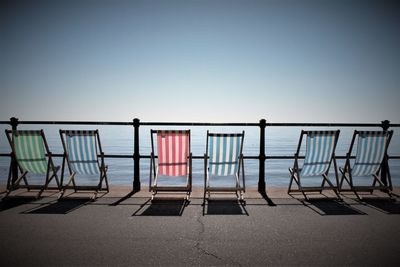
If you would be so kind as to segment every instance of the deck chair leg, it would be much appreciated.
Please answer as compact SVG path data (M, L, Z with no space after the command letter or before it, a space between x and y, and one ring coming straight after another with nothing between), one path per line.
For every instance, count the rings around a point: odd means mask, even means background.
M289 170L291 174L291 176L288 189L288 194L290 194L293 180L294 178L293 173L289 168Z
M36 196L36 199L40 199L42 194L45 189L46 188L44 188L40 189L40 190Z
M341 191L343 187L344 176L343 172L342 175L339 185L338 189L339 187L339 191Z
M204 188L203 197L203 201L202 206L206 205L205 204L206 198L206 188Z
M75 186L76 186L74 181L74 177L75 173L73 173L70 177L66 185L64 186L60 185L62 186L62 191L59 197L59 199L61 199L65 193L65 192L67 188L71 183L71 182L73 183L74 191L76 192Z
M240 202L244 205L246 205L246 201L244 199L244 192L242 191L240 191Z
M97 190L94 192L94 196L93 194L92 200L95 200L96 199L98 194L98 190Z
M61 187L60 182L57 175L54 177L57 185L57 187L60 191Z
M105 173L105 177L104 180L105 178L106 188L107 192L109 192L109 186L108 179Z
M341 201L342 199L339 194L337 190L330 180L329 180L327 176L323 176L324 178L324 182L326 179L326 181L334 192L339 200Z
M318 192L321 194L323 189L325 185L325 179L323 179L321 185L321 190Z
M24 172L23 172L19 178L13 183L11 183L13 187L15 185L19 185L19 184L23 178L24 180L24 181L28 187L27 179L26 181L26 175L28 172L26 171Z

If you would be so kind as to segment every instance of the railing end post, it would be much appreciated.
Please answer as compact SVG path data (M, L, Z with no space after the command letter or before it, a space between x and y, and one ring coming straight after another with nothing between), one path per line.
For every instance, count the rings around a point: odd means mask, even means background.
M10 125L12 126L12 130L16 130L19 123L19 119L15 117L11 117L10 120Z
M11 161L10 165L12 173L12 183L13 185L18 178L18 166L15 158L12 158ZM15 117L11 117L10 120L10 124L12 128L13 131L16 131L19 123L19 119ZM10 189L11 186L8 182L7 185L7 189Z
M387 156L386 154L384 162L381 167L381 177L380 177L382 182L386 187L387 183L387 163ZM381 121L381 126L383 130L383 131L387 132L390 126L390 121L388 120L383 120L385 121Z
M265 119L261 119L259 123L260 129L260 134L259 161L259 173L258 190L260 193L265 192L266 187L265 182L265 158L266 160L265 151L265 135L266 121Z
M385 121L381 121L381 125L382 124L381 126L385 132L386 131L389 129L390 125L390 121L388 120L383 120Z
M133 154L134 162L134 170L133 189L135 191L140 191L141 187L140 178L140 164L139 135L140 120L138 118L134 118L133 120L134 132L134 156Z

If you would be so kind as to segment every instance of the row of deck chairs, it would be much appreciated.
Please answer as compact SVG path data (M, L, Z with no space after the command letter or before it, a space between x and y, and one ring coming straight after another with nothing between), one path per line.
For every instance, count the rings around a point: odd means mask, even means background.
M107 167L104 163L104 154L102 151L99 134L98 130L90 131L70 131L60 130L60 134L64 151L64 155L62 165L61 178L60 180L57 174L61 166L55 166L47 141L43 130L17 130L19 131L6 130L6 135L12 149L12 156L7 184L7 196L14 190L21 188L27 188L28 190L37 189L39 190L37 197L40 197L43 191L48 188L50 182L54 179L57 186L56 188L61 192L60 197L64 195L66 189L83 190L95 190L94 199L99 191L104 190L108 192L109 188L107 177ZM99 177L99 184L92 186L77 186L75 179L75 175L94 175ZM29 184L27 177L28 173L46 176L44 184ZM66 164L69 172L68 182L64 185L64 171ZM17 164L17 170L13 169L15 161ZM13 174L16 170L17 174L17 180ZM104 181L105 187L103 185Z
M340 132L339 130L336 131L302 131L300 137L298 147L295 156L294 165L289 170L291 176L289 186L288 193L297 192L301 192L307 200L306 192L318 191L321 193L323 189L332 189L340 200L340 192L352 191L360 199L358 192L373 192L373 190L381 190L388 193L390 197L393 189L391 179L388 163L388 158L387 151L394 131L354 131L349 150L346 155L346 159L344 167L339 168L341 175L340 179L337 169L335 151ZM315 187L303 186L302 181L303 177L322 176L322 181L321 186ZM355 185L355 177L372 177L372 184L366 185ZM304 136L306 136L306 151L302 167L299 166L300 156L300 152ZM336 187L332 182L328 176L333 161L336 180ZM384 184L380 178L383 171L386 176L388 184ZM297 185L297 189L292 189L293 180ZM355 156L352 155L354 150L357 150ZM346 188L344 182L348 185Z
M390 194L392 186L388 162L387 150L394 131L355 131L346 158L345 166L339 169L342 175L340 180L335 156L335 151L340 132L341 131L302 131L300 137L293 167L289 168L290 178L288 193L300 192L307 198L306 192L332 189L340 200L341 191L352 191L359 199L358 191L366 191L372 193L374 189L384 190ZM64 151L61 175L61 182L58 178L57 173L60 167L54 165L43 130L37 131L16 131L6 130L7 137L12 148L12 163L16 161L18 166L19 176L15 181L11 163L7 186L7 195L15 189L23 187L30 189L39 189L38 197L54 178L62 197L66 189L83 190L95 190L95 195L102 190L108 191L107 168L105 164L98 131L70 131L60 130L60 134ZM184 192L188 200L192 190L192 159L190 139L190 130L151 130L151 149L149 189L152 193L152 200L158 192ZM234 192L239 200L243 201L245 190L245 181L244 164L242 151L243 147L244 131L240 133L211 133L207 131L207 143L204 158L204 203L210 196L211 192ZM98 175L99 183L95 186L77 186L75 179L76 174L81 175ZM45 175L45 185L30 185L26 178L28 172ZM322 176L322 184L317 187L304 186L302 182L303 177ZM371 185L364 186L358 186L354 184L353 178L358 176L372 176L373 180ZM171 186L171 177L184 178L183 184ZM330 180L328 175L333 161L336 185ZM63 185L65 166L67 166L70 174L67 184ZM304 136L306 136L305 157L300 156ZM382 172L386 173L388 184L384 184L380 178ZM224 185L211 183L222 178ZM292 188L293 181L297 184L297 189ZM230 178L231 184L225 185ZM356 148L356 156L352 154ZM162 182L167 179L167 184ZM345 187L344 182L349 186Z
M152 150L151 155L149 189L152 193L152 200L158 192L185 191L188 200L192 190L192 155L190 149L190 130L178 131L171 131L151 130L151 142ZM211 192L234 192L240 201L244 201L245 185L245 180L243 154L242 152L243 148L244 131L241 133L211 133L207 130L207 139L206 152L204 156L204 201L210 196ZM187 178L183 186L167 186L160 184L160 180L166 177L172 177L175 176L183 176ZM218 180L218 177L226 177L224 185L212 184L211 180ZM155 134L157 139L157 158L155 154L155 144L154 139Z

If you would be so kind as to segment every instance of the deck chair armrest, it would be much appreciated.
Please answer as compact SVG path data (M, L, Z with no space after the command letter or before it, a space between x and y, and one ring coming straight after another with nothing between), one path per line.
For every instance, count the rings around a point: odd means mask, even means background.
M207 166L208 158L206 153L204 153L204 181L206 181L207 173Z
M298 163L298 159L299 155L300 154L296 153L294 155L294 164L292 169L295 171L298 171L299 170Z
M190 151L189 158L189 181L191 187L192 184L192 154Z
M154 170L154 175L153 172L153 168L154 168L153 164L155 164L154 161L154 153L153 150L150 154L150 163L149 180L149 192L151 192L153 178L154 178L156 174Z
M246 192L245 187L246 189L245 182L245 178L244 163L244 157L242 152L240 155L241 164L242 174L241 173L242 179L242 186L244 194Z

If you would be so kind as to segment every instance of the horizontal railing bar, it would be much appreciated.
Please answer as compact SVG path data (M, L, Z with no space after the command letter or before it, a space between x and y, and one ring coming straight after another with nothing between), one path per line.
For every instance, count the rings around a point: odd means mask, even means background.
M266 123L267 128L268 127L382 127L382 123ZM400 127L400 124L389 124L389 127Z
M32 125L36 124L51 125L113 125L115 126L119 125L128 126L132 126L134 122L121 122L93 121L18 121L18 124L23 124Z
M104 157L107 158L134 158L134 156L133 155L113 154L105 154ZM264 157L268 160L287 159L294 159L294 156L277 155L277 156L268 156ZM260 156L243 156L244 159L251 159L258 160ZM0 157L9 157L12 155L9 153L0 153ZM147 159L151 158L151 156L149 155L141 155L140 158ZM397 156L389 156L389 159L400 159L400 154L399 156L395 155ZM63 154L59 154L56 153L51 155L54 157L63 157ZM204 156L192 156L193 159L204 159ZM336 156L336 159L346 159L346 156ZM304 157L305 156L301 156L298 158L303 159ZM351 158L355 158L353 155Z
M382 127L382 123L266 123L266 127ZM101 121L18 121L18 124L35 125L35 124L50 125L111 125L118 126L116 125L127 126L133 126L133 122L123 122ZM220 123L198 122L140 122L140 126L250 126L248 127L260 126L260 123ZM400 124L389 124L388 127L400 127ZM0 121L0 124L10 124L10 121Z
M258 126L261 124L257 123L217 123L197 122L140 122L141 127L142 126Z

